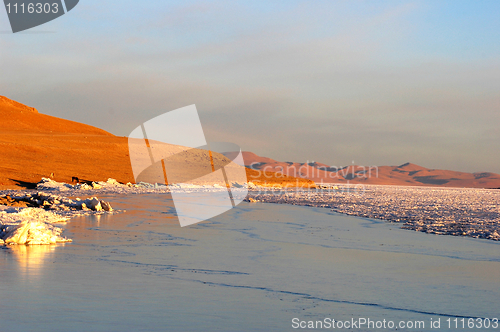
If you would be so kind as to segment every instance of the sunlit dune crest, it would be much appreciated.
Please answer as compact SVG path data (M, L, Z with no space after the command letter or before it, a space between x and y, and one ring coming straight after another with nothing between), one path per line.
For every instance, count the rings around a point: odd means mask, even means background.
M135 182L129 155L128 138L115 136L101 129L92 126L47 115L41 114L34 108L20 103L5 97L0 96L0 115L4 120L0 122L0 148L2 152L0 156L0 187L4 188L25 187L33 186L43 178L50 178L57 181L71 183L73 179L77 178L81 181L105 181L109 178L113 178L122 183ZM280 176L270 173L266 174L246 169L249 180L258 183L293 183L302 186L313 186L313 181ZM214 153L214 160L227 158ZM197 166L195 162L187 171L191 172ZM177 147L172 146L173 152Z
M243 156L246 166L254 170L283 173L287 175L310 179L317 183L340 183L386 185L425 186L459 187L478 188L500 188L500 175L489 172L470 173L447 170L430 169L410 163L406 163L398 166L364 166L360 165L332 166L316 162L301 163L295 162L282 162L259 156L254 153L244 151Z

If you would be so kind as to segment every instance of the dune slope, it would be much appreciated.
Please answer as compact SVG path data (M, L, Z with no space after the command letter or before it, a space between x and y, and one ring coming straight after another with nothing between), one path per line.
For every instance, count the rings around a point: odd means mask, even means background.
M0 184L9 186L37 182L43 177L52 177L58 181L71 182L73 176L87 180L105 180L109 177L113 177L122 182L134 181L128 157L127 138L115 136L103 130L87 125L38 113L35 109L11 100L5 97L0 97L0 115L2 119L0 123Z
M101 129L80 123L41 114L35 109L0 95L0 173L0 185L1 189L33 186L43 177L49 177L60 182L72 182L72 178L76 177L84 181L104 181L110 178L114 178L120 182L135 182L129 158L128 138L115 136ZM259 183L298 183L302 186L314 186L311 180L277 176L271 173L260 173L250 170L246 170L249 175L249 180ZM224 157L213 154L216 161Z
M398 166L369 166L351 165L343 167L331 167L327 165L315 162L306 163L288 162L281 162L268 158L261 157L251 152L243 152L245 163L246 166L256 171L282 172L283 174L310 179L316 182L385 185L433 186L454 187L483 188L496 188L500 187L500 175L488 172L469 173L446 170L430 169L410 163L406 163Z

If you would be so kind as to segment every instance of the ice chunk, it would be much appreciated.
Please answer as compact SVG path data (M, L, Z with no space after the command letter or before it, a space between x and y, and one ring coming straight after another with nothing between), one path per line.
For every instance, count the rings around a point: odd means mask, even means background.
M0 212L0 238L4 244L49 244L72 241L61 236L62 229L53 225L53 223L64 222L70 218L61 216L49 211L46 211L40 208L26 208L16 209L11 208Z

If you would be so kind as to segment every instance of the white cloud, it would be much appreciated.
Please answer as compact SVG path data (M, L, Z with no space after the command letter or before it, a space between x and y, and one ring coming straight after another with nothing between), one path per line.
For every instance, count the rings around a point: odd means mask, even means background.
M81 27L73 25L71 32L63 31L46 36L0 36L0 85L3 94L36 107L42 112L94 125L120 135L126 135L139 124L163 112L196 103L209 139L231 141L249 150L283 160L312 160L339 165L354 160L368 164L395 164L409 161L427 166L473 171L488 170L500 173L500 169L490 151L499 151L500 143L498 137L500 70L498 58L483 60L436 57L431 53L411 54L409 43L418 30L411 18L424 12L419 3L409 3L381 8L355 8L347 2L290 5L271 10L233 2L194 3L175 7L154 1L134 13L131 7L113 17L112 3L105 5L96 20L90 14L97 2L89 1L76 12L74 20L85 24Z

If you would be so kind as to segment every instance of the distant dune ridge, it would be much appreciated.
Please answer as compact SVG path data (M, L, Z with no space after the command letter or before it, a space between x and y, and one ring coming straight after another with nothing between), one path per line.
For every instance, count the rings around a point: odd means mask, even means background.
M6 97L0 96L0 188L6 188L29 187L40 181L42 177L51 178L57 181L70 183L74 177L84 181L105 181L109 178L113 178L122 183L135 182L129 157L128 138L115 136L101 129L80 123L38 113L37 109L22 104ZM315 186L311 180L301 179L277 177L273 173L265 174L247 169L249 180L259 183L278 184L297 183L301 186ZM214 153L214 158L216 162L226 158L219 154ZM194 171L198 164L194 163L188 171Z
M387 185L432 186L455 187L484 188L500 188L500 175L488 172L470 173L445 170L429 169L415 164L407 163L397 166L367 166L351 165L343 167L334 167L316 162L303 163L291 162L280 162L272 159L259 156L254 153L245 151L243 154L246 166L254 170L268 171L281 173L291 176L301 177L310 179L317 183L341 183ZM233 156L227 155L230 159Z
M4 188L29 186L40 181L41 177L50 177L59 182L71 182L74 177L88 181L104 181L111 177L123 183L134 181L129 155L128 138L115 136L99 128L38 113L34 107L30 107L0 95L0 186ZM470 173L430 169L409 163L398 166L367 167L355 165L337 168L315 162L308 163L282 162L259 156L251 152L243 152L248 180L261 184L295 185L309 187L315 184L311 182L368 184L438 186L484 188L500 188L500 175L486 172L480 173ZM216 161L225 158L214 153ZM234 155L226 155L231 160Z

